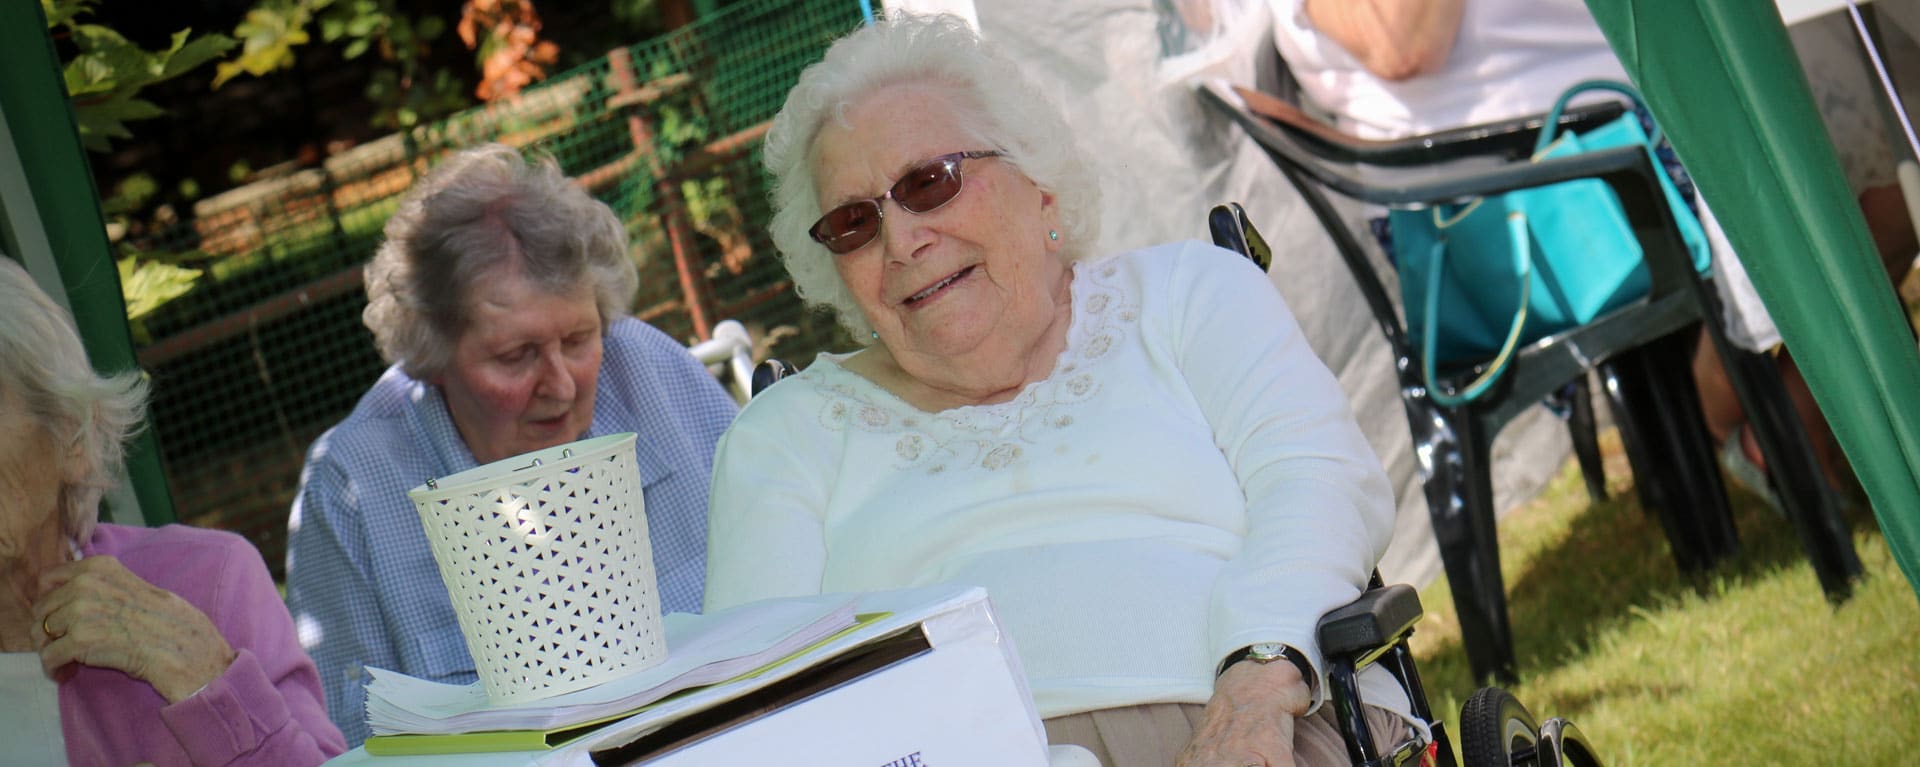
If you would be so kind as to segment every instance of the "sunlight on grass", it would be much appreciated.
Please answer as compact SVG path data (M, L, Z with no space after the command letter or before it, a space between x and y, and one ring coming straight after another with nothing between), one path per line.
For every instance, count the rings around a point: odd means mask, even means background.
M1658 523L1638 503L1615 435L1605 436L1602 449L1609 455L1610 499L1591 504L1577 468L1571 461L1542 495L1501 522L1502 561L1522 682L1510 688L1534 715L1571 718L1613 765L1728 764L1807 765L1880 765L1912 762L1912 736L1920 734L1920 602L1896 565L1874 521L1864 513L1849 521L1867 575L1850 600L1837 606L1827 603L1789 525L1751 495L1730 486L1742 547L1738 557L1703 576L1686 576L1677 571ZM1421 591L1428 615L1413 639L1435 708L1453 719L1473 687L1445 579Z

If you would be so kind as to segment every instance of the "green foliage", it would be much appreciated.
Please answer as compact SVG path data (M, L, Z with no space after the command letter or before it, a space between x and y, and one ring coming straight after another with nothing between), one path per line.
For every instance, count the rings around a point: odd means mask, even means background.
M444 18L429 13L412 15L399 9L395 0L263 0L234 31L244 43L242 55L219 65L215 87L240 74L264 75L294 66L297 48L312 42L312 28L317 27L321 43L341 46L342 55L351 61L373 52L388 65L375 72L364 93L378 108L372 122L381 128L402 128L454 113L470 104L458 75L445 68L428 68L427 60L433 44L445 35L448 26Z
M43 13L47 19L49 30L66 24L82 13L89 12L94 4L92 0L41 0Z
M688 207L688 212L698 226L703 227L707 226L725 212L731 212L737 215L737 209L729 192L730 186L726 178L717 176L699 180L687 180L682 183L681 190Z
M315 6L327 5L331 0L304 0L298 3L287 0L269 0L261 5L250 10L234 31L242 42L242 52L234 60L218 64L212 87L218 88L232 78L241 74L260 76L292 66L295 60L293 49L310 41L306 28Z
M81 22L79 18L93 10L91 0L41 0L50 32L70 40L78 53L63 68L63 78L73 103L78 131L86 149L102 153L111 149L111 139L132 137L125 123L161 116L165 111L136 95L143 88L178 76L225 54L237 44L222 34L193 35L189 29L175 32L167 49L147 52L110 28Z
M658 0L609 0L608 5L611 16L625 26L644 28L657 24L659 20Z
M160 190L158 182L149 173L137 172L122 179L116 184L113 193L101 201L102 213L110 217L123 216L144 209Z
M654 151L658 154L662 166L671 172L718 137L699 88L684 86L671 89L649 106L655 134ZM680 190L695 227L703 231L725 226L739 216L729 180L722 175L700 179L685 179L680 184ZM647 70L656 84L676 73L670 61L655 60Z
M168 262L197 256L204 258L206 254L195 252L161 257L128 255L116 261L128 318L136 343L145 344L152 342L142 320L148 315L168 302L191 291L203 272L178 266Z

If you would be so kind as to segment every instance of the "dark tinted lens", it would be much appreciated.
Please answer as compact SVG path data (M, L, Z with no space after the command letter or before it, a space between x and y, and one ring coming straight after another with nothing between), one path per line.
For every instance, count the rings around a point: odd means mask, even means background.
M892 198L908 211L918 214L925 213L941 206L952 200L960 191L962 182L957 169L957 161L948 160L931 163L911 170L896 183L891 191Z
M825 214L810 231L813 237L835 253L846 253L859 248L871 240L879 230L879 218L878 203L868 200L843 205Z

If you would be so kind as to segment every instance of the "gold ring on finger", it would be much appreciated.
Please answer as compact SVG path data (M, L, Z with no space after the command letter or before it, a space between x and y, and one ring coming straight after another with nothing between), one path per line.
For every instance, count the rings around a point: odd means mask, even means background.
M56 638L54 633L49 625L50 615L43 617L42 625L43 631L49 639Z

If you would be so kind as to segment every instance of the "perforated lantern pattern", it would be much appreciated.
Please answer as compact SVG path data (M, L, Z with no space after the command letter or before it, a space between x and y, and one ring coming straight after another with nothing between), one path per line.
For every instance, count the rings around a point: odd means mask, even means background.
M633 433L582 441L508 459L449 477L411 491L481 680L490 698L500 702L531 700L581 689L660 663L667 654L634 448Z

